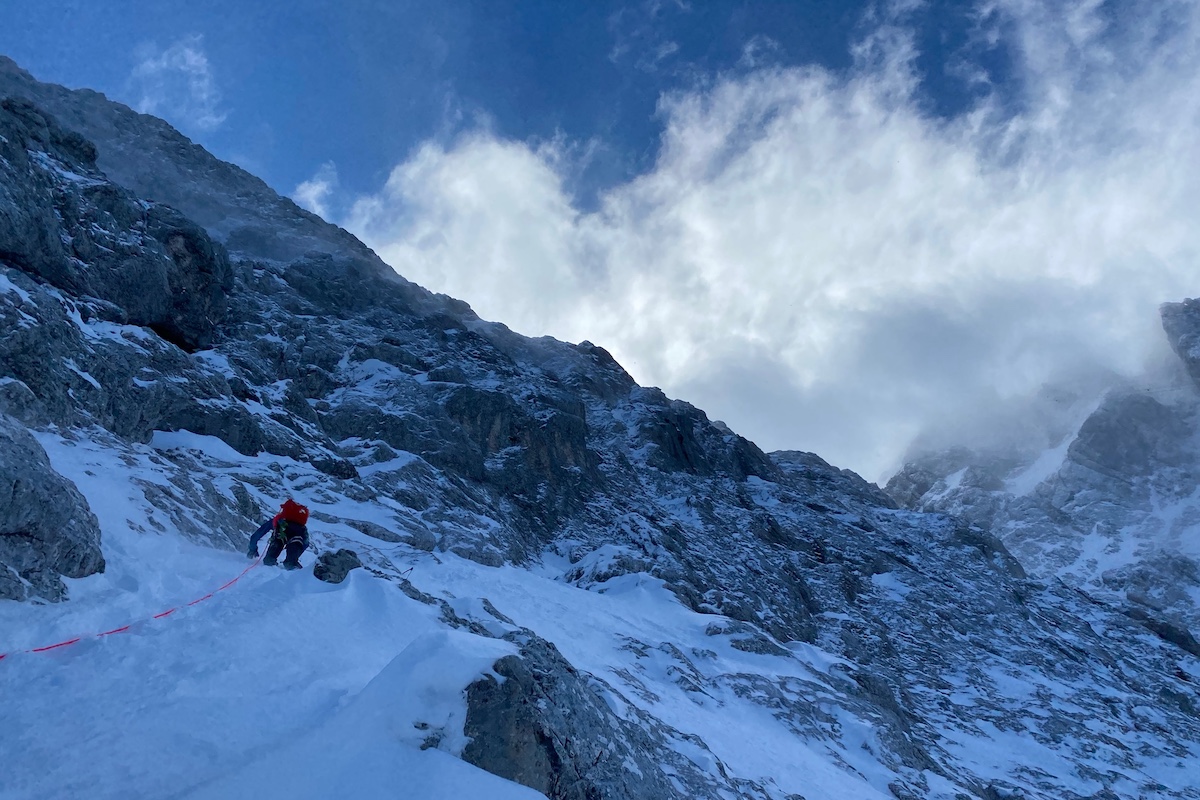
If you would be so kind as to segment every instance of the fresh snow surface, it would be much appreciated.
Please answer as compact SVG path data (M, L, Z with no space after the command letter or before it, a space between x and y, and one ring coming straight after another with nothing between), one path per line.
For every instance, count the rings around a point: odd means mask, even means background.
M3 661L1 711L6 722L0 737L7 767L0 781L0 798L83 797L260 797L329 798L342 791L353 797L395 797L396 786L411 786L415 796L434 798L484 797L527 798L540 795L489 775L443 753L421 752L419 723L462 736L462 689L511 648L504 643L443 629L432 610L360 571L336 587L315 581L307 571L291 574L263 567L249 573L236 588L163 620L140 623L130 633L88 641L50 653L11 656ZM173 559L156 562L166 571L186 560L193 575L206 565L214 577L235 574L246 563L235 555L182 547ZM54 636L69 621L83 626L103 613L104 596L121 590L100 579L77 609L31 627ZM195 593L164 591L168 580L159 580L144 593L171 603Z
M1018 497L1026 496L1045 480L1057 473L1062 466L1073 438L1068 436L1057 446L1045 451L1027 468L1005 482L1005 489L1010 493Z
M179 449L187 449L197 451L212 458L230 463L238 463L244 461L247 457L235 450L219 438L211 436L202 435L187 431L175 431L171 432L155 431L152 436L150 443L151 448L162 450Z
M629 674L653 689L655 700L647 705L658 718L681 731L696 733L735 775L763 780L769 777L782 796L794 792L812 800L853 797L868 800L891 798L885 783L895 778L876 764L862 765L878 771L882 783L875 788L838 767L822 742L804 742L765 708L743 701L732 688L712 695L686 691L675 682L679 664L664 645L670 643L686 652L710 654L696 665L710 674L794 675L804 680L825 668L831 657L817 650L813 661L752 654L733 648L730 637L706 635L715 617L697 614L681 606L660 580L644 575L624 575L604 583L605 592L590 592L513 567L489 568L459 559L449 559L435 569L417 569L412 580L421 590L440 596L487 596L500 612L555 643L570 663L615 685L629 685ZM697 755L691 760L702 768L717 769ZM610 706L620 709L621 699L609 696ZM848 761L858 754L838 751Z
M1088 573L1096 576L1091 582L1097 584L1101 583L1106 572L1130 565L1137 562L1138 541L1135 536L1124 531L1117 535L1105 535L1094 530L1079 539L1080 554L1073 563L1063 566L1059 571L1059 577L1066 577L1075 573L1082 564Z

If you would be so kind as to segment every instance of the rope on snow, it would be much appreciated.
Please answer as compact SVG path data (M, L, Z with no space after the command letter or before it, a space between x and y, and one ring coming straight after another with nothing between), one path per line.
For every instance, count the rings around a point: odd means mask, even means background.
M85 634L53 644L21 651L15 651L8 653L0 653L0 660L19 653L41 653L73 645L85 639L99 638L129 631L136 623L152 620L163 619L173 614L181 608L189 607L213 598L217 593L228 589L234 585L250 571L261 564L261 555L237 576L223 585L201 597L151 616L108 631L94 634Z

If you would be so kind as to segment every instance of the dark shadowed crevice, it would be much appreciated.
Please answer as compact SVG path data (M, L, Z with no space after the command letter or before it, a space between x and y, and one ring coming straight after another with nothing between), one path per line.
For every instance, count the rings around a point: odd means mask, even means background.
M188 354L194 354L199 348L190 341L186 335L171 324L157 323L152 323L147 327L162 339L174 345Z

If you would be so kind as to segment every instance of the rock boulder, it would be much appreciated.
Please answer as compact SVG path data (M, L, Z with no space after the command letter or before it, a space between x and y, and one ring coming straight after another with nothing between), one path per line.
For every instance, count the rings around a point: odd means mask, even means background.
M354 551L347 549L340 549L335 552L324 552L319 556L313 572L314 577L325 582L334 584L341 583L353 569L362 567L361 561Z
M105 564L100 548L100 530L98 521L85 500L72 483L54 471L43 448L24 427L8 416L0 415L0 598L21 600L33 597L54 601L64 600L67 591L59 576L79 578L103 571Z

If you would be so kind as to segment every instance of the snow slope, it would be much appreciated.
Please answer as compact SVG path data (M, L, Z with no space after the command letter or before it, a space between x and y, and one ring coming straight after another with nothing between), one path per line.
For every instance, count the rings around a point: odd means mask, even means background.
M444 753L421 751L417 722L462 733L462 689L512 648L504 643L445 629L431 609L360 570L339 586L315 581L308 570L294 574L260 566L211 599L157 620L148 617L208 593L244 570L248 559L188 542L176 531L146 532L154 515L130 478L157 479L152 470L124 468L110 451L85 443L71 445L47 435L58 468L82 478L92 506L106 523L107 573L72 582L72 602L59 605L0 604L0 642L10 652L135 623L130 631L43 653L16 653L0 661L0 751L6 755L0 797L176 798L200 790L197 796L330 797L334 786L357 797L394 797L398 779L428 798L527 798L541 795L495 777ZM398 732L394 738L365 723L382 717Z
M232 587L160 620L152 616L205 595L245 569L246 558L189 542L175 530L152 531L159 511L145 502L138 480L162 481L147 451L139 465L94 441L41 436L58 470L78 481L105 527L106 573L71 582L71 603L38 605L0 604L0 641L9 654L0 664L0 751L6 755L0 795L5 800L76 796L107 798L394 797L399 786L406 796L426 798L528 798L542 795L484 772L452 756L462 751L466 686L515 649L506 642L449 628L434 607L412 599L387 580L358 569L340 586L315 581L309 568L293 574L258 565ZM482 599L558 644L573 664L622 684L635 674L656 712L672 724L698 736L737 774L764 781L783 796L884 798L890 773L864 754L830 752L826 743L805 743L768 712L728 691L715 695L685 691L675 683L674 663L664 645L704 651L705 669L715 675L747 672L809 680L838 660L809 646L796 645L790 657L756 655L733 648L725 637L705 635L714 618L688 611L655 579L640 574L616 578L595 593L561 581L562 564L547 564L537 571L488 568L457 557L409 552L415 585L449 599L460 616L498 623L483 611ZM187 445L250 463L207 437L164 435L155 444ZM131 623L131 630L42 653L15 652ZM706 751L697 747L690 755L704 769L719 769ZM421 749L432 733L439 733L437 747ZM628 701L609 695L616 708Z

